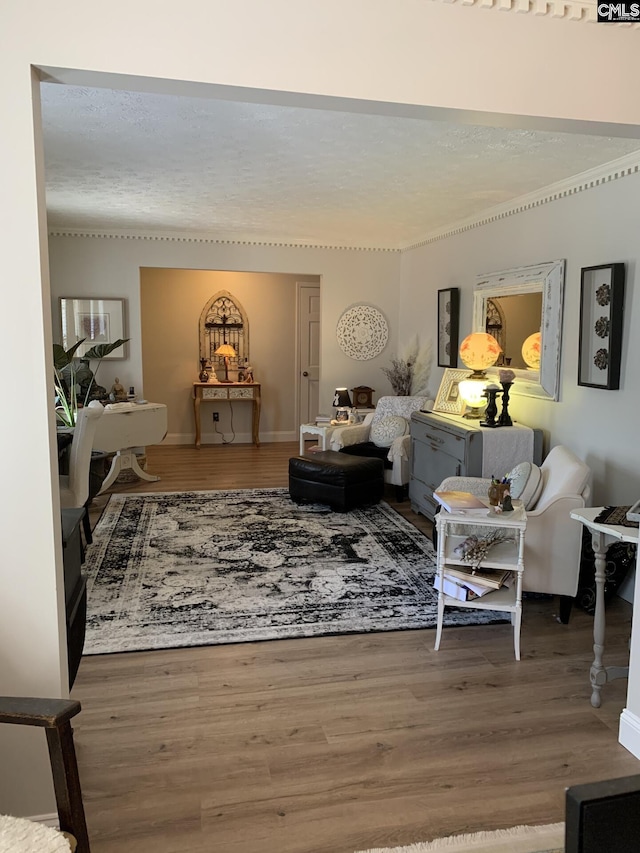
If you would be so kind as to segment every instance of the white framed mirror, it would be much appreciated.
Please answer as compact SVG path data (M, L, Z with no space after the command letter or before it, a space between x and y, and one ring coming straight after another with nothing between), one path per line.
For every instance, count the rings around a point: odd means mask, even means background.
M515 268L477 276L474 298L473 332L488 332L498 338L503 349L504 366L513 370L516 377L511 393L553 400L559 400L560 367L565 271L565 260L556 260L535 265ZM527 336L537 331L541 331L541 353L539 370L527 367L521 356L522 346ZM499 366L486 371L491 376L497 376Z

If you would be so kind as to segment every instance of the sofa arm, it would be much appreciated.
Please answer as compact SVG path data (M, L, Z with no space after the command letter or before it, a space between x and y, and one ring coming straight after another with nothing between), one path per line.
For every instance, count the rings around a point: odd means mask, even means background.
M469 492L479 497L487 497L489 487L491 483L491 478L464 477L460 476L454 476L446 478L437 488L437 491L462 491Z
M331 434L330 446L331 450L338 451L344 447L367 442L369 439L370 426L366 424L358 424L354 425L346 425L333 430Z

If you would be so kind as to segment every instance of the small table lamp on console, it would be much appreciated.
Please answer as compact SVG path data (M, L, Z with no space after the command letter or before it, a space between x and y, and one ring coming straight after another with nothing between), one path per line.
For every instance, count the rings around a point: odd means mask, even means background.
M459 353L462 362L473 371L469 377L459 383L458 388L460 394L470 410L464 417L468 418L480 418L487 401L484 393L489 380L484 371L495 364L502 350L495 338L487 333L480 332L468 335L461 343Z
M346 386L341 388L336 388L333 401L333 406L336 407L335 420L342 422L348 422L349 418L349 411L353 405Z
M220 382L227 383L233 382L229 378L228 374L229 360L231 358L235 358L237 354L234 348L229 344L223 343L215 350L214 355L220 356L224 358L225 376Z

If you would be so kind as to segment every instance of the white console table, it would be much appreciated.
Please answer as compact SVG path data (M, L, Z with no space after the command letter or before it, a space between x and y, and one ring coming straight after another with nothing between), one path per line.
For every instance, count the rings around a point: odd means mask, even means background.
M138 465L134 448L160 443L167 433L167 405L158 403L149 403L139 404L134 403L106 406L103 416L99 419L93 446L95 450L115 453L111 466L98 494L102 493L112 486L121 470L132 469L137 476L146 481L153 482L161 478L149 474Z

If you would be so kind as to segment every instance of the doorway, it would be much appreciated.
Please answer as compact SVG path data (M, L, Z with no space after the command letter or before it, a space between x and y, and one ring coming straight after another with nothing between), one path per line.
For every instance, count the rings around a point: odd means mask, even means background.
M319 411L320 343L320 286L309 282L297 282L298 328L298 379L297 384L298 414L298 424L314 423Z

